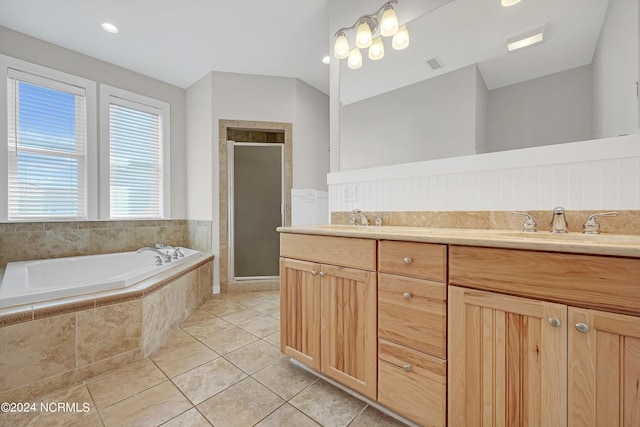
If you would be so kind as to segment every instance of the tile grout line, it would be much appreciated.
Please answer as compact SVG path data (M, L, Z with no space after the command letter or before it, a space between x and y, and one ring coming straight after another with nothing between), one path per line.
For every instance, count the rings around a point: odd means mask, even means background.
M87 380L83 381L85 387L91 399L100 420L102 424L102 426L105 426L105 423L101 413L96 402L92 392L91 391L88 385L88 384Z

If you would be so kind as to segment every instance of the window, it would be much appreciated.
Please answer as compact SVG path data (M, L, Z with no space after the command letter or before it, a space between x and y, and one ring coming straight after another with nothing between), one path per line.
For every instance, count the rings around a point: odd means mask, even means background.
M95 207L88 190L89 184L96 179L89 174L90 166L95 166L95 135L94 121L90 118L95 112L95 83L8 57L0 56L4 105L0 110L4 119L0 127L6 136L6 144L0 156L0 160L7 165L7 171L0 179L2 184L0 220L32 220L45 218L64 219L86 219Z
M169 164L170 106L164 102L105 85L100 85L100 142L98 146L96 86L95 82L0 54L0 171L0 221L12 221L82 219L165 218L169 216L170 195Z
M169 183L168 174L169 167L168 160L169 105L163 102L101 84L101 115L102 195L101 200L103 217L115 219L124 218L164 218L168 210Z

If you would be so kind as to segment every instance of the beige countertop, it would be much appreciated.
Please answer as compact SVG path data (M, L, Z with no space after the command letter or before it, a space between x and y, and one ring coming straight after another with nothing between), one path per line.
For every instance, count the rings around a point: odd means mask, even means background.
M534 233L527 233L511 230L460 229L389 226L379 226L318 225L314 226L279 227L277 231L286 233L311 234L318 235L421 242L531 250L618 256L640 258L640 236L612 234L588 235L580 233L568 233L558 234L542 231Z

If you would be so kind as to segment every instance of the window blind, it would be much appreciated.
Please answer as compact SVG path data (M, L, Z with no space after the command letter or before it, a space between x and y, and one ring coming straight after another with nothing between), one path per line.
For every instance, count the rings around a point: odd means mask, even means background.
M86 100L85 89L11 69L8 73L8 160L9 168L8 191L8 219L29 219L45 217L68 218L86 218L86 171L85 167L86 147Z
M109 158L110 218L157 218L162 216L162 190L163 186L162 159L161 110L112 96L109 106Z

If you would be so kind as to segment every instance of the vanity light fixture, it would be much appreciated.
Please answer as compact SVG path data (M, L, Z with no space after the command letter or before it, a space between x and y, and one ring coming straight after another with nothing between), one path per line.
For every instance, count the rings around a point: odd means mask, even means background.
M514 5L520 2L522 0L501 0L501 5L504 7L509 7Z
M109 22L103 22L101 25L102 29L110 33L114 33L114 34L119 32L118 28L113 24Z
M368 57L372 60L380 60L384 55L384 45L382 39L384 37L393 37L392 42L392 47L396 50L401 50L407 47L409 43L409 36L406 25L399 27L398 20L392 5L399 3L398 0L390 0L381 6L375 13L361 16L353 25L339 29L335 34L334 55L337 59L347 59L348 68L357 69L362 66L362 56L360 49L368 48ZM350 48L345 31L356 29L355 39L356 47ZM374 36L379 27L380 33L376 38Z
M507 50L510 52L527 47L540 43L544 41L544 36L545 26L543 26L519 35L507 39Z
M362 64L362 56L360 50L357 48L353 48L350 52L350 53L347 60L348 67L351 69L357 69L361 68Z

